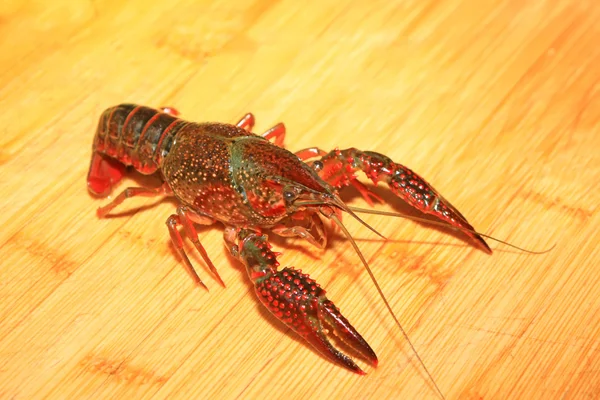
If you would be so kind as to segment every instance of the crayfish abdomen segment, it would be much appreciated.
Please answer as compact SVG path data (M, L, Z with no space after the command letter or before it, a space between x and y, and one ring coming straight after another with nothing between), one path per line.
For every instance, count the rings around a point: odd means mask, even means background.
M162 158L168 153L174 138L181 128L189 124L171 114L151 108L132 104L121 104L104 111L100 117L93 144L93 151L88 178L88 187L91 192L97 195L106 196L111 192L112 188L122 177L127 166L132 166L136 170L144 174L154 174L158 169Z
M173 139L181 129L189 123L162 111L147 107L130 104L121 104L104 111L100 118L93 145L94 151L111 157L128 166L130 165L143 174L151 174L157 171L161 160L168 152Z

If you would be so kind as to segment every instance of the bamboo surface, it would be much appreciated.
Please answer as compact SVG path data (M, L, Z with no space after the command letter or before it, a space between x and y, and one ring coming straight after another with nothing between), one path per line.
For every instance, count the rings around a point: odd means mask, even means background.
M598 251L600 152L600 2L584 0L476 1L463 0L312 2L254 0L246 2L7 1L0 6L0 399L229 398L333 399L440 398L391 318L349 242L336 232L323 252L302 241L271 237L282 264L296 266L316 279L380 356L377 369L359 360L368 375L358 376L324 359L259 305L243 266L230 256L222 241L223 226L199 227L201 240L228 287L220 287L187 242L187 249L211 292L194 287L171 244L164 220L176 209L175 201L143 198L127 200L110 219L98 219L94 211L109 200L92 198L85 187L97 117L106 108L123 102L176 107L188 120L235 122L249 110L257 116L257 133L283 120L287 126L286 146L293 151L316 145L325 149L353 147L382 152L424 176L481 231L532 250L555 249L543 255L527 254L490 241L495 253L487 255L460 234L420 223L366 214L364 219L389 239L385 242L348 217L344 219L417 350L447 399L600 399L600 256ZM407 209L381 186L376 191L393 203L379 209L402 211ZM132 175L118 189L141 184L157 184L153 179ZM352 190L344 197L352 206L365 204Z

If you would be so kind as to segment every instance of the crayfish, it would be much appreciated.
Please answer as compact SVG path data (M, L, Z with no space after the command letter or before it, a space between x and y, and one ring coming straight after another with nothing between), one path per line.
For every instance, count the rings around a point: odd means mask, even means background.
M355 214L356 209L348 206L339 198L338 190L353 185L369 204L377 196L356 178L361 171L375 184L385 181L394 194L419 211L437 217L443 224L461 230L486 252L492 253L481 234L477 233L462 214L416 173L381 154L352 148L327 152L315 147L292 153L284 148L285 127L280 122L260 136L251 132L254 125L254 116L249 113L236 124L188 122L179 118L177 112L170 108L156 109L130 104L123 104L108 109L101 115L93 144L93 152L87 183L89 191L98 196L107 197L116 183L120 181L129 165L142 174L159 173L163 183L159 188L136 187L127 188L109 203L97 210L98 217L103 217L127 198L138 196L174 196L179 204L175 213L165 220L171 239L188 272L197 284L204 286L184 250L180 227L194 245L218 281L224 285L217 271L199 240L195 224L207 225L219 222L225 225L224 238L230 253L245 265L259 299L276 317L296 332L329 359L361 374L365 374L352 359L334 346L328 337L334 334L373 365L377 365L378 357L366 341L326 296L326 291L307 275L293 268L278 269L277 253L273 252L263 230L285 237L299 237L322 249L326 246L327 236L323 220L329 219L342 230L351 242L404 336L408 338L384 297L360 251L341 221L341 213L346 213L374 231ZM419 359L439 393L443 397L420 358Z

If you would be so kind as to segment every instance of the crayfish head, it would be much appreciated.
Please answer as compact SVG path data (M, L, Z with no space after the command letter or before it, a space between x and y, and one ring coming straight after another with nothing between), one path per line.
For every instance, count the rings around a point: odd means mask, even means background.
M270 204L275 205L270 210L280 210L282 217L296 212L311 209L327 218L332 219L338 226L341 222L341 216L342 212L349 214L359 222L373 232L384 239L382 235L356 215L343 201L332 187L318 177L316 183L322 183L319 189L310 188L301 184L296 181L289 180L281 177L266 179L263 184L271 187L272 193L276 193L277 202L270 201Z
M285 216L311 207L317 209L321 206L336 204L337 195L329 188L325 186L320 190L313 189L291 180L280 176L266 178L260 185L258 190L247 191L247 198L255 211L260 211L262 215L274 217L277 216Z
M285 149L273 145L265 140L240 140L232 150L234 178L253 214L272 221L283 218L297 211L310 207L318 208L318 205L333 204L336 195L334 189L327 183L309 166L301 161L297 156Z
M335 189L321 178L314 169L300 160L297 156L285 149L274 145L265 140L239 140L232 152L234 176L237 182L241 183L240 187L253 217L272 223L280 220L298 211L311 209L327 218L340 217L341 211L346 212L376 234L381 235L363 221L340 199Z

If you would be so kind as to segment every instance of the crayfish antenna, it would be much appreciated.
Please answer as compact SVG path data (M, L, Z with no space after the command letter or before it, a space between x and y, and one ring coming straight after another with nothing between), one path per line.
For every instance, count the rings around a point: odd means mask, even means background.
M349 214L364 226L385 240L388 239L368 224L355 214L351 208L346 205L337 195L332 203L343 210ZM346 233L350 240L353 240L351 236L347 233ZM341 221L337 220L340 223L337 225L341 225Z
M472 233L489 239L526 253L533 254L544 254L549 252L555 248L556 243L547 249L539 251L529 250L515 245L508 242L486 234L481 233L471 229L450 225L446 223L419 217L398 213L385 211L365 209L357 207L347 207L351 210L358 213L362 213L387 216L397 217L430 224L448 228L453 230Z
M328 216L344 233L349 240L364 266L386 307L388 311L393 318L395 323L410 346L416 357L434 386L441 398L445 400L445 396L438 386L435 380L427 368L416 349L412 343L408 335L400 323L386 298L366 260L349 232L336 215L332 213L332 214ZM351 213L356 219L355 213ZM364 221L364 225L369 226Z
M337 196L334 196L331 200L327 202L319 201L306 201L295 204L298 206L315 206L333 205L346 212L354 218L360 223L368 229L383 239L387 241L387 238L355 214L353 210L349 207ZM330 219L331 212L326 212L322 211L323 215Z

